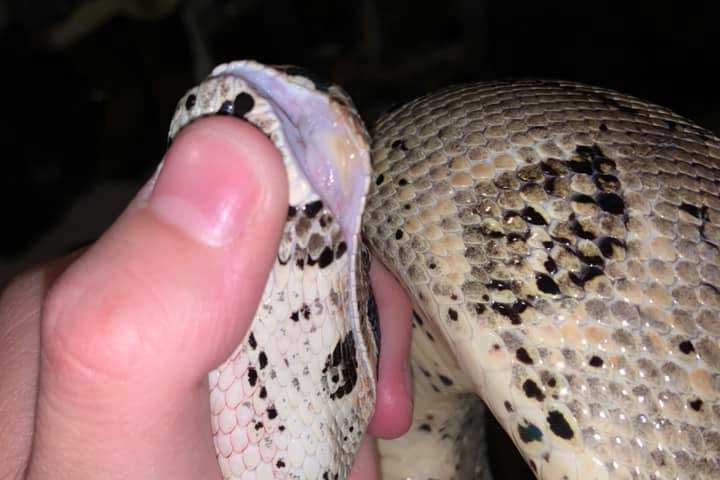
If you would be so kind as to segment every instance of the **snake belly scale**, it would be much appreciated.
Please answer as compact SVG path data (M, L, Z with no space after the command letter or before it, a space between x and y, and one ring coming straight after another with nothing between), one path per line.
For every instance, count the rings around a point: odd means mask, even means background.
M412 359L415 399L412 429L400 439L380 442L383 479L490 479L481 419L486 406L495 416L539 479L720 479L720 141L712 133L665 109L617 92L569 82L536 80L472 84L448 88L415 100L385 115L374 127L368 153L368 137L349 99L337 87L314 81L295 69L268 67L252 62L236 62L218 67L205 83L191 90L179 103L169 136L193 119L211 113L235 114L259 126L283 153L290 183L289 215L278 258L250 333L230 359L210 375L213 434L224 478L345 478L373 407L378 338L376 313L367 278L369 251L392 271L410 295L414 307Z

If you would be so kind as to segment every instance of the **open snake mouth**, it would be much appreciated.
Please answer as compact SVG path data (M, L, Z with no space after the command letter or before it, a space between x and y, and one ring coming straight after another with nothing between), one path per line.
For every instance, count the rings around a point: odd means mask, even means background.
M231 75L240 77L270 104L279 120L289 148L300 172L336 217L349 245L354 246L360 223L370 176L370 164L367 143L362 125L357 118L351 115L345 104L350 103L349 99L339 87L317 84L302 75L293 75L293 70L263 66L253 62L236 62L213 72L213 75Z

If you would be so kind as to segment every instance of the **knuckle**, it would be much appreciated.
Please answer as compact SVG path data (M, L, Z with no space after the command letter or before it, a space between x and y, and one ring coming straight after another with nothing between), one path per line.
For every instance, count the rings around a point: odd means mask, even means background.
M148 360L149 353L143 320L163 313L148 291L125 274L108 281L94 282L87 277L81 278L77 275L61 277L51 288L44 303L41 333L43 358L51 369L67 375L89 377L103 376L118 379L126 379L142 373L144 361Z

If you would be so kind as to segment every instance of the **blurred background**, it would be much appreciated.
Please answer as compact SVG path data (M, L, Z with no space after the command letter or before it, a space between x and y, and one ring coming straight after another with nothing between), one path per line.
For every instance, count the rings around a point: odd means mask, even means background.
M0 238L0 287L20 270L93 241L113 220L155 168L164 151L167 127L178 98L220 62L249 57L267 63L297 64L346 87L368 123L393 105L444 85L471 80L529 77L563 78L614 88L666 106L716 132L720 131L718 2L642 0L620 2L460 0L360 0L341 2L326 0L166 0L132 1L110 0L46 0L39 2L0 0L0 37L2 93L0 123L2 234ZM496 425L491 448L497 480L532 478Z

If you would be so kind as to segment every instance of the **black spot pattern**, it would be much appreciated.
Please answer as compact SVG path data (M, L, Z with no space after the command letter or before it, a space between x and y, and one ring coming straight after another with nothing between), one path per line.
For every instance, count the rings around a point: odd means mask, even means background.
M688 355L693 352L695 352L695 349L691 341L684 341L679 344L679 348L681 352L687 355Z
M534 363L532 359L529 354L525 348L521 347L516 352L516 358L523 363L530 365Z
M256 384L258 379L258 375L256 369L253 367L249 367L248 370L248 374L247 376L249 385L253 388Z
M547 420L548 423L552 432L559 437L568 440L574 438L574 433L567 421L562 413L556 410L553 410L548 413Z
M536 425L532 423L528 423L527 425L518 425L517 429L521 440L525 443L529 443L535 441L541 442L543 436L542 432Z
M522 388L528 398L533 398L540 402L544 401L545 395L535 382L530 379L528 379L523 382Z
M357 373L356 350L355 341L353 333L349 332L344 339L338 341L332 353L327 357L323 373L327 373L332 369L341 373L343 381L335 390L330 392L330 398L333 400L340 399L352 391L357 381Z
M592 356L588 362L590 366L597 368L601 367L604 363L603 359L597 356Z
M246 92L242 92L235 97L233 104L233 115L237 117L243 117L253 109L255 102L252 96Z
M313 218L322 210L323 206L322 201L318 200L312 202L305 205L304 210L305 215L309 218Z

